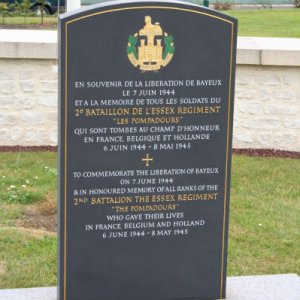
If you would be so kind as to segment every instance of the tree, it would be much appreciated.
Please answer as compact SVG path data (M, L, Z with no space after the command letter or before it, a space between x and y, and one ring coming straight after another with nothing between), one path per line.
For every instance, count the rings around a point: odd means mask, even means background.
M41 0L39 1L40 5L39 6L41 14L41 23L43 26L44 22L44 16L45 10L46 0Z
M44 15L48 13L49 11L49 10L46 4L47 4L46 0L37 0L34 5L33 8L33 10L38 14L36 15L40 15L41 19L41 25L45 24L44 23Z
M19 1L17 0L15 0L15 2L10 4L9 6L9 10L13 12L13 13L17 15L21 15L21 6Z
M0 12L2 16L2 24L5 24L5 18L8 8L8 7L7 3L0 2Z
M27 21L27 17L28 15L31 11L32 4L31 0L22 0L22 2L20 4L20 9L24 17L25 23L26 25Z

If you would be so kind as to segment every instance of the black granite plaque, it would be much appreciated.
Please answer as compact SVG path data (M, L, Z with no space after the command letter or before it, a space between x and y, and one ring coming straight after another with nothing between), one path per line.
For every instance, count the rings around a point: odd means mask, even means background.
M114 2L60 16L60 182L59 203L60 221L59 300L144 300L215 299L225 297L227 244L233 105L234 71L236 48L236 20L221 13L198 6L179 2Z

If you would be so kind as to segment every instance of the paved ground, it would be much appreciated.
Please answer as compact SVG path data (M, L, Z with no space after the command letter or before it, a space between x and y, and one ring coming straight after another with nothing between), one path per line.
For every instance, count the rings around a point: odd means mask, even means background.
M232 300L300 300L300 277L295 274L285 274L283 275L250 276L232 277L228 277L227 290L227 298L225 299Z
M227 300L300 300L300 277L295 274L285 274L281 275L250 276L229 277L227 283ZM50 287L46 288L17 289L13 290L0 290L0 300L57 300L56 291L56 287Z

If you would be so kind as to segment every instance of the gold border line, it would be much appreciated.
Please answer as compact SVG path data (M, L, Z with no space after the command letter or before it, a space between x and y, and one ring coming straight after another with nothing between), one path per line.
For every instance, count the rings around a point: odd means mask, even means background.
M114 12L133 10L149 9L176 10L194 13L203 15L223 21L231 25L231 39L230 62L230 73L228 103L227 137L226 146L225 180L224 191L224 204L222 236L222 250L221 269L220 292L220 298L222 298L223 284L225 241L226 210L227 204L227 183L229 143L230 124L231 96L232 74L233 45L233 34L234 22L228 20L223 18L199 11L194 10L175 7L153 6L143 6L141 7L132 7L113 9L99 12L84 16L65 22L65 92L65 162L65 166L64 175L65 175L64 208L65 212L64 213L65 220L64 225L64 300L68 299L67 298L66 288L67 282L67 276L66 272L67 266L66 262L67 254L67 242L66 244L67 236L67 128L68 106L68 86L67 82L68 76L68 25L81 20L98 15Z
M65 24L65 33L66 37L65 42L65 107L64 105L65 113L64 112L65 120L65 135L64 139L65 143L65 168L64 172L65 178L65 189L64 193L65 197L64 206L64 215L65 219L64 226L64 299L66 300L66 286L67 276L66 272L67 268L67 261L66 263L67 257L67 131L68 103L68 83L67 79L68 71L68 30L67 24Z
M234 33L233 28L234 30L234 25L232 22L231 33L231 41L230 62L230 73L229 77L230 79L229 83L228 100L228 109L227 130L227 136L226 141L227 139L226 152L225 172L224 193L224 197L223 218L222 243L222 247L221 272L221 276L220 295L220 299L222 299L223 283L224 262L225 246L225 234L226 222L227 200L227 191L228 177L227 179L228 174L228 170L229 146L230 127L230 123L231 101L231 97L232 75L232 69L233 51L233 47Z
M206 13L190 9L178 8L178 7L158 6L141 6L143 7L136 6L138 7L133 7L121 8L103 11L84 16L66 22L66 24L70 24L78 21L79 20L85 19L94 16L104 14L112 12L115 12L127 10L131 10L150 9L160 9L164 10L165 9L174 10L178 10L188 12L197 13L195 14L200 14L217 19L221 20L228 23L233 24L233 22L228 20L221 17L216 16Z

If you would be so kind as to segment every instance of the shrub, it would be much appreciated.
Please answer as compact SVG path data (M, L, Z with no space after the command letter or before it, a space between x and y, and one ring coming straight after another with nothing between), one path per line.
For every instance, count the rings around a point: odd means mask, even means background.
M232 8L232 4L228 2L220 3L222 2L216 1L218 2L213 3L214 7L214 9L219 10L230 10Z

